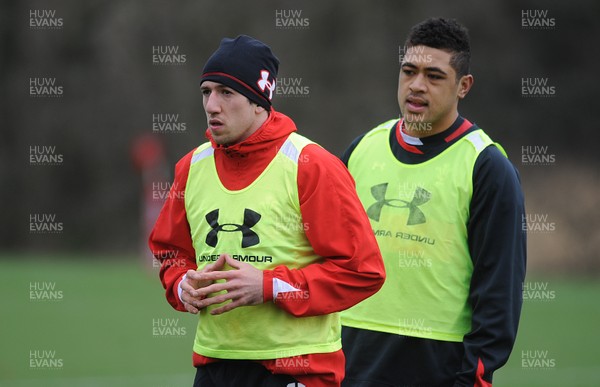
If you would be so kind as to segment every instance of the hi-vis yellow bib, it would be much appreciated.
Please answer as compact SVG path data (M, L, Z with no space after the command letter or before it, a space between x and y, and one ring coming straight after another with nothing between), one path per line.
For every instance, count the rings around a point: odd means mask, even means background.
M237 260L251 264L260 270L273 269L281 264L291 268L301 268L320 260L313 250L306 236L300 210L297 183L298 159L303 148L312 142L298 134L292 133L272 161L257 179L244 189L237 191L230 191L223 186L217 174L212 147L208 143L200 146L193 154L185 194L185 206L199 270L216 260L220 254L227 253ZM278 308L273 302L254 306L240 307L221 315L213 316L208 313L220 304L201 310L193 349L196 353L213 358L255 360L288 357L311 353L329 353L341 349L339 314L298 318ZM297 292L301 296L311 296L306 292Z
M395 158L389 146L390 130L395 130L395 119L381 125L365 135L351 155L348 166L357 183L357 191L369 217L384 259L387 276L385 284L379 292L342 314L342 325L390 333L438 340L460 342L469 331L472 312L467 300L473 267L467 243L467 228L472 190L472 175L475 162L481 151L493 142L481 129L477 130L465 136L433 159L417 165L404 164Z

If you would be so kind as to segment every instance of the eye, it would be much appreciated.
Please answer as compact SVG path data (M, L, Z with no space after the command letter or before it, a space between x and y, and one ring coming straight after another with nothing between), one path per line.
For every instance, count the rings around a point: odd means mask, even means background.
M232 95L233 93L233 91L229 89L223 89L222 92L222 94L227 95Z
M428 77L433 80L439 80L444 78L443 76L435 74L429 74Z
M412 70L407 68L403 68L405 69L402 69L402 73L407 76L415 75L413 74L416 73Z
M203 96L208 96L210 94L210 90L206 89L201 89L201 92Z

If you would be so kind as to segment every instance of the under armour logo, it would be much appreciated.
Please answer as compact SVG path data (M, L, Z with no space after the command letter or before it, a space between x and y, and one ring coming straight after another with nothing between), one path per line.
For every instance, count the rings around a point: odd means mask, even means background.
M257 224L261 218L261 214L249 209L244 209L244 219L242 225L231 223L219 224L218 220L219 216L219 209L216 209L206 214L205 218L212 229L208 233L205 240L206 244L212 247L216 247L218 240L218 232L242 232L242 238L241 247L244 248L253 246L260 243L259 235L250 229Z
M275 90L275 86L276 82L274 79L272 82L268 79L270 75L270 73L269 72L265 70L261 70L261 78L256 82L263 93L267 88L269 91L269 100L271 100L273 95L273 91Z
M429 201L431 193L420 187L416 187L413 198L410 202L399 199L386 199L386 194L388 186L388 182L371 187L371 194L377 201L367 209L367 214L369 218L379 222L382 209L384 206L388 206L398 208L408 208L409 210L407 225L414 225L421 224L426 222L426 218L423 212L417 207ZM394 205L393 202L402 202L404 205Z

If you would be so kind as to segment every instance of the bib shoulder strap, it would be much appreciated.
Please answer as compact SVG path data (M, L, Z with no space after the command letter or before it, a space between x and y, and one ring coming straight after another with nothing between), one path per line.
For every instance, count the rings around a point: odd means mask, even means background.
M191 164L193 164L203 159L213 155L214 153L214 149L210 143L211 142L208 142L201 145L195 150L191 160Z
M281 153L297 164L301 152L304 147L310 144L317 144L303 136L296 133L292 132L288 137L282 146L280 150Z
M501 152L505 157L508 157L503 147L499 144L493 141L481 128L472 132L465 136L465 138L475 149L478 154L484 149L490 145L495 145Z

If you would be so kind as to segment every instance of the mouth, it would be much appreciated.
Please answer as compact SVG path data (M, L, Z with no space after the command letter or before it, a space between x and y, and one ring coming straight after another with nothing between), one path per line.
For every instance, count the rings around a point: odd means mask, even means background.
M215 119L211 119L208 121L209 129L212 130L217 130L222 128L224 124L223 123L221 120Z
M406 99L406 104L409 111L413 113L420 113L424 111L428 105L428 101L423 98L414 96L408 96Z

